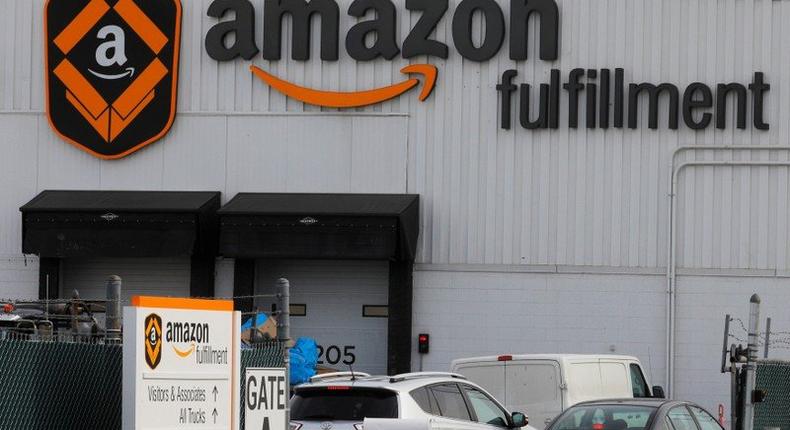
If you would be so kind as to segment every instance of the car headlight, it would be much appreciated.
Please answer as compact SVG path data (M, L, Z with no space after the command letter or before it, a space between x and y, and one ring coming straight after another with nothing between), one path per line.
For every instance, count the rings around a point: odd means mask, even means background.
M300 430L303 425L303 424L295 422L291 422L290 425L290 430Z

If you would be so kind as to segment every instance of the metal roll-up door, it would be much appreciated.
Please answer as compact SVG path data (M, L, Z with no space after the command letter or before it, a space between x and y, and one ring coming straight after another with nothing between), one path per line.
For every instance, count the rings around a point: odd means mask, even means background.
M354 370L376 374L387 374L387 346L388 326L387 309L388 299L389 265L387 261L311 260L258 260L256 267L256 294L272 293L274 282L280 277L286 277L291 282L290 299L292 312L296 311L291 318L291 337L295 339L302 337L313 337L319 343L319 365L345 371L351 366ZM256 305L263 311L270 312L272 299L256 300ZM303 316L297 316L301 309L305 311Z
M107 277L111 275L120 275L123 281L122 290L122 296L124 303L128 304L131 297L137 295L184 297L189 297L190 275L190 258L94 258L92 259L64 259L62 265L61 297L70 298L73 290L78 290L82 299L102 299L107 298L105 288Z

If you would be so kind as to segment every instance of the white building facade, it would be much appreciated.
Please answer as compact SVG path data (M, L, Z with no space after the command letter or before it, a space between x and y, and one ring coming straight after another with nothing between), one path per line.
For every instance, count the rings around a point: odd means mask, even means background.
M396 367L445 371L453 358L497 353L563 352L632 354L640 358L654 384L669 386L674 397L695 400L710 408L729 403L729 377L719 373L724 314L746 319L748 297L757 292L776 330L790 330L790 102L790 2L768 0L557 0L556 58L551 53L549 13L533 14L521 24L512 21L515 7L526 11L530 2L451 0L430 38L447 46L447 55L424 55L425 45L416 44L416 57L404 58L405 40L428 14L405 0L371 2L386 19L387 4L394 5L396 54L392 58L354 59L345 44L350 30L361 21L376 19L372 10L361 18L348 15L352 0L339 0L337 59L322 51L323 22L316 13L311 22L308 59L299 59L290 35L299 28L291 16L284 18L281 59L267 59L264 1L183 0L176 116L170 131L158 141L120 159L102 159L70 145L53 130L47 116L45 0L3 0L0 94L0 298L38 298L42 291L40 256L24 253L22 207L46 190L216 192L224 206L241 194L381 195L418 196L418 239L395 247L413 247L404 281L393 282L393 259L344 254L334 260L299 254L245 254L248 265L237 265L238 255L217 250L212 256L214 281L202 289L222 298L239 294L240 276L250 277L253 293L265 294L280 275L292 280L292 303L304 306L304 316L294 316L295 333L318 338L327 366L357 365L382 373L388 368L388 344L397 338L413 352ZM125 278L125 294L194 295L195 259L187 255L153 256L65 255L57 262L49 294L102 296L102 279L113 273ZM414 77L400 72L408 64L429 64L439 70L432 94L420 101L420 87L371 106L342 109L322 107L285 95L249 71L251 65L303 88L350 93L396 85ZM218 61L207 50L207 33L220 22L239 21L246 10L252 10L254 55ZM385 312L395 284L409 284L410 308L405 332L388 327ZM430 333L430 353L420 357L414 340L419 333ZM207 13L216 4L245 7L218 19ZM522 122L522 84L530 84L528 128ZM652 125L649 87L640 92L631 83L659 87ZM512 52L518 43L528 48L525 60ZM224 48L242 45L231 35ZM387 37L367 38L368 48ZM736 321L733 334L746 339Z

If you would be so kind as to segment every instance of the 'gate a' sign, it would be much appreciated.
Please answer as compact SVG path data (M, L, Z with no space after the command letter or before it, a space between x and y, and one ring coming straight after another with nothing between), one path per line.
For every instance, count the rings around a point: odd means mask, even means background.
M68 142L100 158L111 159L121 158L163 137L170 128L175 117L181 18L181 0L48 0L45 8L47 109L50 122L55 131Z

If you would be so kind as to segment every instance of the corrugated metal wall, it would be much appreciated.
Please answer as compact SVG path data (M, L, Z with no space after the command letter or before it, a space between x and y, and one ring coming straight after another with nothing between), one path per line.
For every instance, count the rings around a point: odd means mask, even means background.
M682 144L790 144L790 2L763 0L561 0L561 58L552 64L535 59L536 25L530 31L530 61L514 63L507 57L508 41L494 60L480 64L464 60L452 47L451 14L459 0L451 0L450 10L437 30L436 38L451 44L449 60L427 59L440 68L439 82L432 98L421 104L413 93L355 113L338 115L286 99L252 78L246 61L219 63L206 56L202 39L214 20L205 15L210 0L184 0L184 22L178 119L171 134L160 143L122 161L102 162L75 150L54 136L43 117L42 20L43 0L0 0L4 12L0 18L0 110L1 168L3 208L0 223L3 252L19 251L19 205L44 188L220 189L227 199L239 191L352 191L421 193L423 225L419 262L430 263L596 266L650 268L666 266L669 159L673 148ZM694 81L749 83L754 71L763 71L772 87L765 103L771 131L735 130L729 117L727 131L666 130L666 113L662 112L660 129L615 130L568 130L565 91L559 131L498 130L498 100L495 86L504 69L518 68L517 82L545 83L551 68L560 68L565 76L573 68L625 68L627 82L670 82L682 87ZM786 168L697 168L681 174L679 196L679 264L689 268L790 270L788 247L788 172ZM355 21L341 13L341 61L335 63L282 61L269 64L256 56L255 64L303 85L339 90L366 89L399 81L404 60L356 63L342 49L344 34ZM404 10L404 0L397 0L401 41L419 16ZM262 0L254 0L259 44L262 25ZM700 154L688 153L681 157L727 159L727 152ZM763 157L787 160L787 154L737 154L740 159ZM318 31L313 31L313 58L318 50ZM351 0L341 0L341 12ZM639 120L646 121L644 105ZM499 1L505 11L510 2Z
M304 316L291 316L291 336L295 339L305 336L313 338L323 348L318 364L338 370L346 370L350 361L355 370L372 374L387 374L388 319L363 317L364 305L388 305L389 262L385 261L372 261L280 260L257 260L256 265L256 294L275 294L276 280L286 275L291 283L291 305L300 304L305 306L306 312ZM275 299L259 298L256 302L256 308L268 313L272 308ZM328 351L333 345L343 352L340 357ZM348 347L354 356L346 355Z
M141 295L166 295L172 297L189 297L190 269L190 258L128 258L124 259L114 258L93 258L91 259L66 259L62 261L61 282L61 289L59 297L70 298L74 290L78 291L81 299L98 300L107 299L106 284L108 273L120 275L123 281L122 298L124 304L130 302L131 297Z

